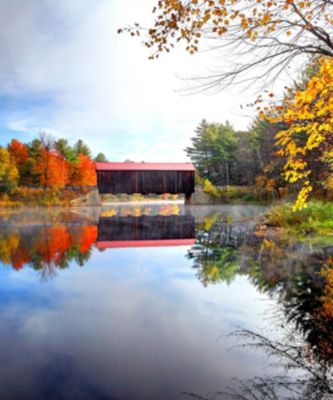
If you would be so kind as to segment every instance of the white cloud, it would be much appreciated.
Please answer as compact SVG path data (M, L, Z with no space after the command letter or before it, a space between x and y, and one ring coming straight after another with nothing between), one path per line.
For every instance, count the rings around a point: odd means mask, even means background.
M13 98L31 98L32 103L37 96L47 96L49 104L31 109L25 106L7 116L8 126L24 131L31 131L33 136L40 129L48 129L73 141L82 138L97 152L104 151L110 159L119 160L130 158L137 160L182 160L186 157L183 150L187 145L195 127L203 117L210 121L223 121L228 119L238 128L244 128L249 123L249 119L237 115L239 103L246 102L246 98L233 96L225 92L214 96L203 95L183 96L174 91L185 85L175 75L187 75L204 70L205 59L202 55L190 56L179 50L156 61L147 61L148 51L140 45L140 40L116 33L118 28L138 20L146 22L150 17L153 0L148 0L143 3L133 0L90 0L52 1L32 0L28 2L9 0L0 3L1 26L0 43L3 55L0 64L0 92Z

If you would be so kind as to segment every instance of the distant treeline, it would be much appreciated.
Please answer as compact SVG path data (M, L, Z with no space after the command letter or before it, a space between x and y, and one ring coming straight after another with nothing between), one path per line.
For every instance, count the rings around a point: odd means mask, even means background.
M16 186L32 187L55 188L59 189L67 187L83 187L96 185L95 161L107 161L105 156L101 153L95 158L92 157L91 149L81 140L78 140L72 147L65 138L56 140L51 136L42 132L39 137L28 143L23 143L14 138L6 147L0 147L0 191L10 193Z
M185 149L186 152L196 166L199 178L207 179L213 184L217 186L248 186L259 185L268 186L272 189L277 191L286 185L282 175L283 165L283 160L275 155L276 151L274 138L277 132L284 128L279 124L271 124L266 121L257 119L253 124L251 128L247 131L236 131L230 123L209 123L204 119L195 130L195 135L191 140L193 145Z

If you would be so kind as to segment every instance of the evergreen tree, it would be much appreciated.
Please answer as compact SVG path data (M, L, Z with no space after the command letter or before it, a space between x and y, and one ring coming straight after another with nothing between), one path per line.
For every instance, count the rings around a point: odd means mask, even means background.
M75 143L74 148L74 150L77 157L80 154L82 154L90 158L92 158L91 151L89 147L83 142L84 141L80 139Z
M77 160L77 156L76 152L72 146L70 146L67 139L59 138L55 143L55 149L62 155L64 159L70 162L74 162Z
M95 161L98 162L108 162L108 160L104 154L105 153L97 153L99 154L95 157Z

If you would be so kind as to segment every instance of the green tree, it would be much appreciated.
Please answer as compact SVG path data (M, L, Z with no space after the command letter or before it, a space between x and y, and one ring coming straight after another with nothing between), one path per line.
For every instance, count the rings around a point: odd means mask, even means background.
M104 154L105 153L97 153L99 154L95 157L95 161L98 162L108 162L108 160Z
M83 140L79 139L74 145L74 151L77 157L79 154L83 154L85 155L91 159L92 158L91 151L87 144L84 143Z
M215 184L224 185L230 185L232 180L232 170L235 159L237 144L237 138L235 132L229 123L221 124L214 123L210 124L204 119L195 131L196 135L191 140L193 145L186 148L185 151L195 165L199 173L202 177L207 178Z
M232 126L227 122L224 124L213 124L208 130L212 140L214 144L213 151L213 156L212 160L213 162L214 168L218 175L218 179L221 184L231 185L231 179L232 169L234 165L236 158L237 143L238 141L236 134Z
M61 138L56 141L55 140L54 146L57 151L62 155L64 159L70 162L74 162L77 160L77 156L76 151L72 148L74 147L70 146L67 139L66 139Z

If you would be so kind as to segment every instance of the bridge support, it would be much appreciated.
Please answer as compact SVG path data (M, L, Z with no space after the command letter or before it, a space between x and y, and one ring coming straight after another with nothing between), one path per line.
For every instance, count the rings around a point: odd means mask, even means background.
M95 190L91 191L86 195L71 201L71 205L75 207L95 206L101 206L102 202L101 197L98 191L99 190Z
M102 204L102 200L98 190L94 190L94 191L89 192L87 196L87 201L86 205L91 206L101 206Z
M186 193L185 196L185 205L190 205L191 203L192 193L190 194Z

